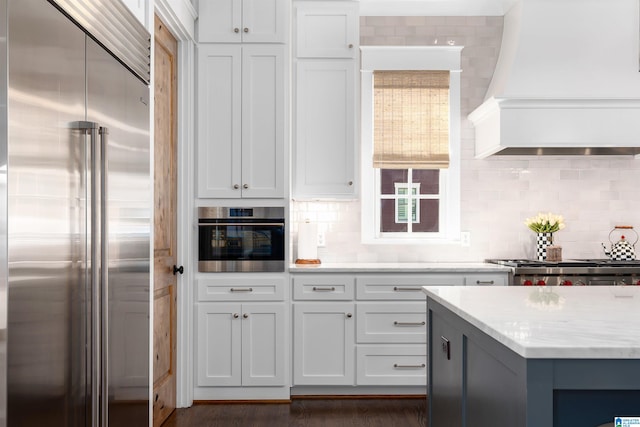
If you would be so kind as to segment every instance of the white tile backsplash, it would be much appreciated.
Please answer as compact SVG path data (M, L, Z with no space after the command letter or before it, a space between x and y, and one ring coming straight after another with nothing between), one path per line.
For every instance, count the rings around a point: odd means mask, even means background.
M365 245L361 243L360 222L361 214L360 201L322 202L292 202L292 257L296 254L297 223L306 219L318 222L319 230L325 230L326 247L318 249L319 256L323 262L426 262L481 261L487 258L534 258L535 234L526 228L524 220L542 210L564 215L567 227L554 235L555 243L563 247L563 258L604 258L601 241L609 246L608 235L613 226L623 224L640 228L640 161L629 157L531 156L498 156L480 160L474 158L474 127L465 117L482 102L497 60L502 36L502 17L361 17L361 45L433 45L436 38L441 45L449 39L462 46L462 116L461 229L471 233L471 246L446 245Z

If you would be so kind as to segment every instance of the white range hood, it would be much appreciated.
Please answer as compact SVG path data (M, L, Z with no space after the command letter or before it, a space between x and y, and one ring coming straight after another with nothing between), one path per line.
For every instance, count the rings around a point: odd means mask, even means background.
M638 0L520 0L505 14L502 46L496 68L484 102L468 116L476 129L476 157L481 158L496 154L555 154L636 155L640 153L640 83L639 60L639 19Z

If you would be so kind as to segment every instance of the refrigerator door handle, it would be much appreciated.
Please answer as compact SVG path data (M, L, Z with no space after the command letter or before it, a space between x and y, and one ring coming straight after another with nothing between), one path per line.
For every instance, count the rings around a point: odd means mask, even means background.
M109 299L108 262L108 225L107 205L108 181L107 164L108 128L104 127L100 127L98 132L100 137L99 143L100 153L99 165L93 170L99 170L100 176L100 184L99 193L101 201L100 204L100 291L102 303L100 307L101 317L101 351L100 356L101 374L100 381L101 387L100 402L103 409L101 412L101 426L109 426L108 413L109 396L108 383L109 374L108 369L108 356L109 347L108 343L109 333L109 310L108 303Z
M91 393L91 426L107 426L104 421L106 411L101 410L107 400L104 392L106 386L103 374L104 356L103 352L106 347L103 343L103 323L102 319L103 311L102 304L104 300L103 271L104 259L103 248L107 239L103 239L105 225L103 219L105 214L102 201L104 182L103 163L101 143L97 137L103 134L98 123L86 121L72 122L72 128L77 129L89 137L88 145L87 174L89 174L90 224L90 264L91 320L91 356L90 363Z

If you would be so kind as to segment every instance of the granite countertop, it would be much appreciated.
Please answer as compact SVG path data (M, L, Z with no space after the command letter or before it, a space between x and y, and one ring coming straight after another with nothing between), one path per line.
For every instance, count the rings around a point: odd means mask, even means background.
M495 264L479 262L473 263L444 263L433 262L435 263L323 263L318 265L290 264L289 271L294 273L305 272L337 272L342 273L359 272L363 273L384 272L428 273L454 273L465 272L476 273L480 272L485 273L502 273L512 271L511 267L508 267Z
M640 286L526 287L522 286L492 287L439 286L422 288L428 297L440 303L462 318L520 355L527 358L578 359L640 359Z

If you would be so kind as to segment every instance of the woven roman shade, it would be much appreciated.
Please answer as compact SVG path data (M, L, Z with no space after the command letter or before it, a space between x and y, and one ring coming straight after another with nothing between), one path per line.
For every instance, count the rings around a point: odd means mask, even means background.
M375 168L392 169L439 169L448 168L449 162L449 71L374 71L374 145L373 164Z

